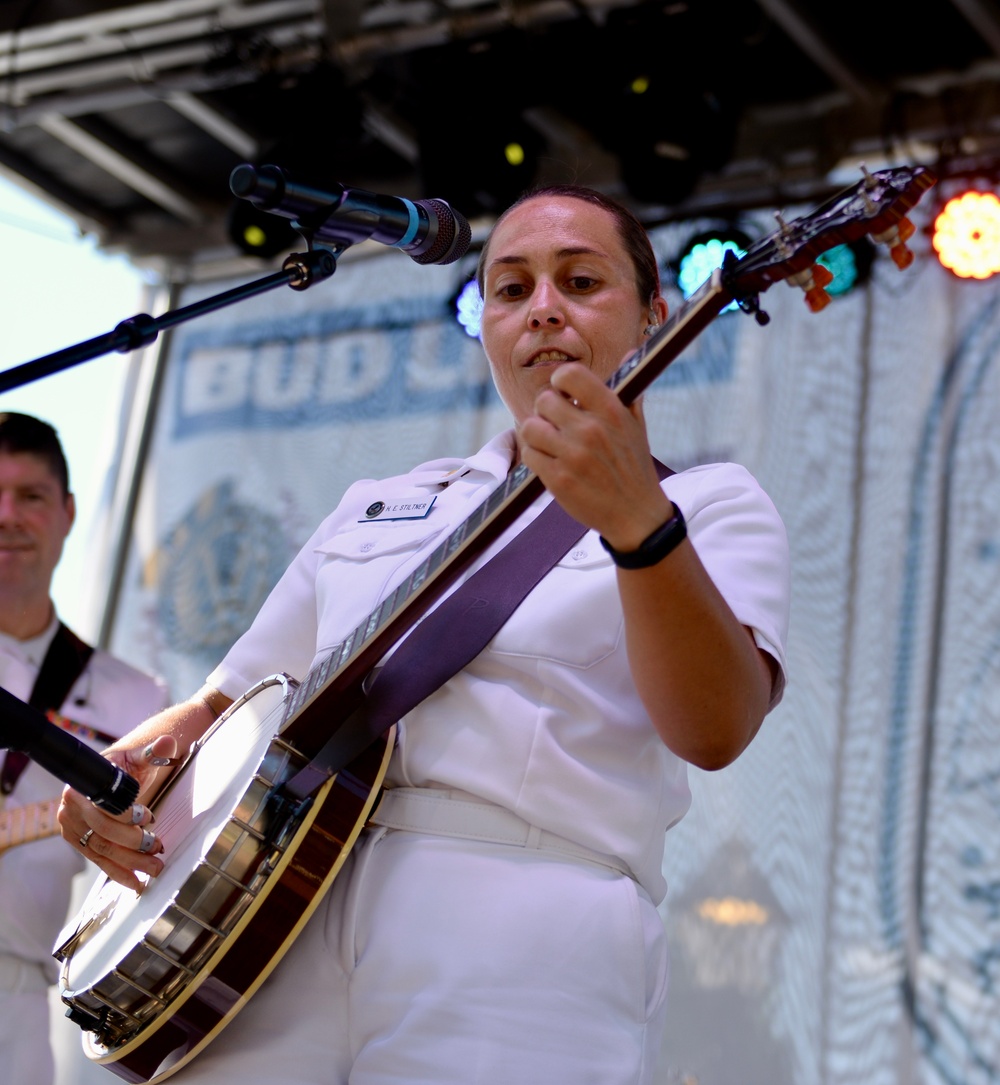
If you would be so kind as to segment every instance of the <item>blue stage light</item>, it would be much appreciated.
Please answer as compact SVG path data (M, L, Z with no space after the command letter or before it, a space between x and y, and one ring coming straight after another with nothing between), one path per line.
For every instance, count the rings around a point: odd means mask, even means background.
M479 338L481 330L481 317L483 305L475 275L472 275L460 288L454 299L454 308L457 320L464 330L470 337Z

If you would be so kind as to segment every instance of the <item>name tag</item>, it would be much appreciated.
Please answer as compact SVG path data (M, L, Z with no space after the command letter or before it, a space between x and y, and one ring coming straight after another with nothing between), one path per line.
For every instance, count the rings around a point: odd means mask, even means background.
M364 523L376 521L407 520L423 519L427 517L436 499L435 495L430 497L388 502L378 501L374 502L366 509L364 518L357 522Z

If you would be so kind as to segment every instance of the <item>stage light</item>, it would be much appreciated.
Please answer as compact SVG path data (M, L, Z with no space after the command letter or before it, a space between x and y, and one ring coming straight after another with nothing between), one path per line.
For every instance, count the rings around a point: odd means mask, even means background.
M456 319L467 335L479 339L481 331L481 320L483 303L474 271L467 277L451 300L451 308L454 312Z
M934 221L932 232L932 245L942 265L961 278L988 279L1000 271L1000 201L993 192L968 191L949 200Z
M732 251L736 257L742 257L752 244L750 237L739 228L728 226L701 232L691 238L668 268L673 274L676 283L685 299L689 298L710 276L715 269L721 266L727 251ZM843 296L868 280L875 255L874 246L865 237L857 241L837 246L821 254L816 260L835 276L825 290L831 297ZM734 302L722 312L734 311L738 306Z
M583 63L596 90L586 99L586 124L605 149L618 158L620 180L634 201L654 206L682 204L696 190L702 176L720 171L732 158L744 96L740 88L739 69L746 57L734 55L718 39L718 5L690 3L642 3L611 6L599 31L584 39L587 60ZM565 108L573 113L574 103L568 102Z
M290 252L297 247L305 249L305 242L287 219L260 210L247 201L239 199L231 206L227 221L227 232L230 239L241 252L264 259L270 259L283 252Z
M750 238L743 231L730 227L700 232L690 239L670 267L673 272L677 285L685 299L690 298L699 287L710 277L714 270L722 266L726 252L731 251L738 257L743 256L751 244ZM727 312L737 308L735 302L722 311Z
M516 168L523 165L527 157L523 146L517 142L512 142L507 144L504 150L504 156L509 165Z
M633 198L647 203L671 205L682 202L693 192L702 174L722 168L731 156L735 140L737 113L729 104L713 93L688 85L679 85L653 72L640 71L625 78L620 107L606 141L618 157L623 182Z
M544 133L533 125L529 111L538 104L538 91L525 73L535 71L542 58L533 57L534 36L509 25L409 51L402 67L413 91L402 110L411 120L419 174L419 194L425 198L443 198L468 218L498 215L535 183L547 144ZM497 86L503 86L502 105L483 121L483 103L493 101Z
M836 246L819 255L816 262L827 268L834 276L833 281L825 287L826 293L833 297L846 295L851 290L864 284L869 277L875 253L872 243L865 238L856 241Z
M458 104L451 111L451 125L442 125L436 113L420 134L418 140L422 191L429 197L445 199L469 218L483 214L496 216L534 184L545 142L541 134L520 116L515 115L483 124L476 114L461 115Z

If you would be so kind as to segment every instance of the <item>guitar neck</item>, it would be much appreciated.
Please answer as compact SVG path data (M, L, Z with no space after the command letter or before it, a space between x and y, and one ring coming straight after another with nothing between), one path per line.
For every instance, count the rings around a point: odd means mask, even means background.
M533 503L545 488L535 474L519 464L480 506L443 541L339 646L312 668L285 706L285 723L290 739L308 753L330 734L330 710L332 706L340 718L346 718L361 700L361 683L387 651L424 615L461 573ZM628 405L683 352L702 330L734 299L724 286L718 270L653 336L627 359L607 383ZM320 719L309 711L320 698L325 706Z
M37 840L57 835L60 831L56 818L56 813L60 804L60 798L35 802L6 810L0 811L0 854L14 847Z

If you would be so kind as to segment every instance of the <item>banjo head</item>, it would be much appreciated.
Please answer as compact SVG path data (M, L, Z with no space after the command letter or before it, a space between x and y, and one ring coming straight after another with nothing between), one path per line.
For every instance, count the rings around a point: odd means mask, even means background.
M281 853L293 811L275 799L274 789L300 765L292 750L276 738L290 681L283 676L274 676L257 685L222 715L193 756L179 769L154 806L156 830L164 845L165 868L158 878L149 879L139 895L104 877L96 883L71 927L73 935L57 947L56 956L63 960L59 992L77 1023L93 1026L99 1036L109 1024L109 1003L123 1019L111 1032L132 1033L179 995L237 925L262 890Z

